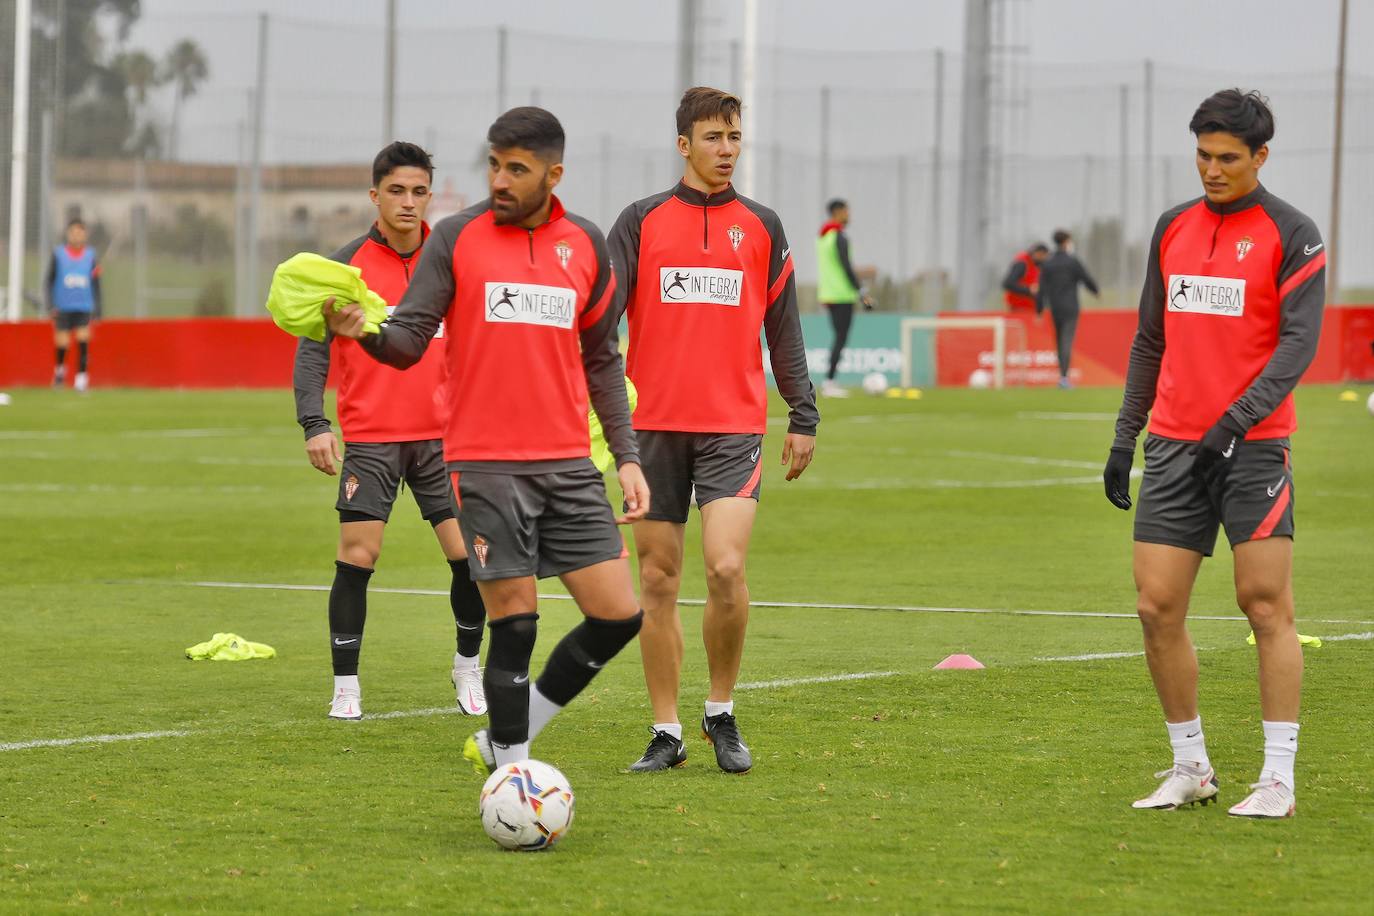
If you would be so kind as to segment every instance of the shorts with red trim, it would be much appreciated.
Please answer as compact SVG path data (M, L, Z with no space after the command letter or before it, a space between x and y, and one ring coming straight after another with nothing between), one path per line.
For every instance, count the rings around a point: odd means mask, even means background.
M717 499L728 497L759 499L761 488L761 457L762 435L750 433L711 434L640 429L636 434L639 445L641 466L650 490L650 510L646 515L647 519L683 523L687 520L693 495L699 508Z
M588 459L584 468L550 473L514 474L495 471L451 470L449 474L472 577L480 581L534 576L544 578L574 571L607 561L629 556L608 500L604 478Z
M1224 525L1230 545L1276 536L1292 537L1294 533L1294 496L1289 439L1248 440L1238 444L1233 467L1220 489L1212 490L1190 474L1197 443L1149 435L1145 443L1145 471L1139 494L1134 526L1134 539L1140 542L1166 544L1212 556L1219 525Z

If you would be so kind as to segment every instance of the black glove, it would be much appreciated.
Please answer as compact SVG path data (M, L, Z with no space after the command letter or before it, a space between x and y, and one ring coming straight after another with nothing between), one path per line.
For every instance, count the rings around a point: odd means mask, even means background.
M1210 488L1220 486L1225 480L1234 465L1235 458L1243 442L1245 431L1229 414L1224 414L1193 449L1194 458L1191 474Z
M1134 450L1120 447L1112 447L1103 475L1106 497L1116 507L1123 510L1129 510L1132 504L1130 493L1130 472L1133 464Z

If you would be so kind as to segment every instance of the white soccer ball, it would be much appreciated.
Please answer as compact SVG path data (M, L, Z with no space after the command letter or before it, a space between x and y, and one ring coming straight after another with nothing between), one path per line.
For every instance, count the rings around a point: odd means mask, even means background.
M863 390L867 393L874 396L881 396L885 394L889 388L887 377L884 373L875 371L868 374L863 378L862 383Z
M566 777L551 765L535 760L527 760L497 767L481 789L478 808L484 830L496 843L508 849L526 851L548 849L566 834L574 818L574 795Z
M968 387L976 389L986 389L991 387L993 383L993 375L989 370L980 368L973 371L970 375L968 381Z

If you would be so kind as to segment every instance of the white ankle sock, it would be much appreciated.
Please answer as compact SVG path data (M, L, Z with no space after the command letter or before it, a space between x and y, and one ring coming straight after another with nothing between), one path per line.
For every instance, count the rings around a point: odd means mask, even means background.
M455 670L475 669L479 667L480 658L476 656L467 657L455 652L453 666Z
M1276 780L1281 782L1291 790L1295 788L1294 770L1299 724L1295 722L1280 722L1262 721L1265 756L1260 778L1261 782Z
M718 702L707 700L705 703L705 716L712 717L727 713L733 714L733 700L722 702Z
M657 731L665 732L671 735L680 742L682 738L682 727L680 723L676 722L670 723L654 723L652 727Z
M346 689L360 694L358 675L342 676L335 675L334 678L334 687L336 695L341 690Z
M562 708L547 698L538 690L537 686L532 686L530 690L529 711L529 738L532 742L548 723Z
M493 741L492 746L496 765L501 766L511 763L519 762L529 759L529 741L507 746L501 745Z
M1205 740L1202 729L1200 716L1189 721L1178 723L1166 723L1173 754L1174 765L1182 764L1204 771L1211 767L1205 747Z

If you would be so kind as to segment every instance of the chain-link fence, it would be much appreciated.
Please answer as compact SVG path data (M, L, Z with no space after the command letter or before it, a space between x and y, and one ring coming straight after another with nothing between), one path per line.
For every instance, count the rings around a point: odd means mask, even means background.
M112 315L257 314L273 265L298 250L328 250L361 233L374 215L367 196L370 160L383 142L386 31L379 11L376 27L237 13L138 18L122 38L117 4L95 0L34 0L26 289L37 304L44 265L67 217L83 216L104 263L105 312ZM1199 194L1187 122L1200 99L1226 85L1258 88L1270 96L1279 126L1264 182L1328 229L1335 73L1271 73L1252 61L1235 70L1195 70L1127 61L1092 66L1036 64L1021 50L994 54L990 116L988 261L982 278L992 303L1001 273L1016 251L1062 227L1073 231L1109 305L1133 299L1143 271L1143 249L1162 209ZM744 122L752 195L779 211L794 247L802 287L815 282L811 240L832 196L850 201L855 261L874 268L882 307L927 312L952 301L958 210L961 56L951 52L832 52L764 46L758 50L756 103ZM610 41L434 22L422 27L403 22L397 33L395 135L430 148L437 164L431 221L485 196L485 130L504 107L536 103L558 114L569 136L562 200L606 229L628 201L669 187L680 175L673 120L678 92L676 35ZM1340 272L1347 295L1370 297L1374 283L1374 76L1348 75ZM13 0L0 1L0 140L8 149L13 92ZM739 41L698 49L697 81L737 89L743 67ZM0 195L8 213L9 173L6 165Z

